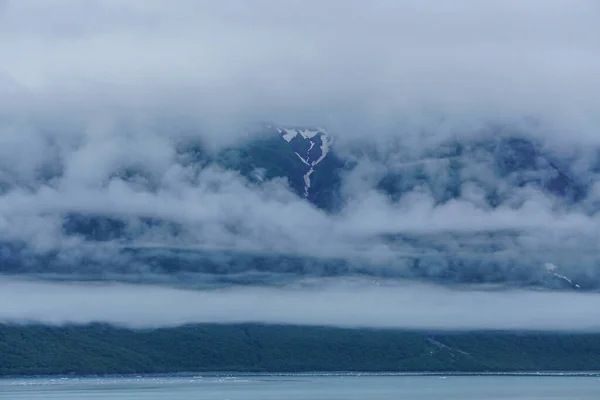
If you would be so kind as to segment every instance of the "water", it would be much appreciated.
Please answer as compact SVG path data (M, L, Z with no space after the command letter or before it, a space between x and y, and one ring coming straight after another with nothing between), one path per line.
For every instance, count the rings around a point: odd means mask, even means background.
M0 379L0 398L13 400L24 399L62 399L66 400L93 399L130 400L136 399L203 400L298 400L302 399L321 400L346 400L359 399L371 400L394 399L445 400L472 399L501 400L505 399L536 400L558 399L567 400L586 399L600 399L600 376L438 376L390 375L386 376L342 375L330 376L308 375L292 375L287 376L166 377L110 378L44 378Z

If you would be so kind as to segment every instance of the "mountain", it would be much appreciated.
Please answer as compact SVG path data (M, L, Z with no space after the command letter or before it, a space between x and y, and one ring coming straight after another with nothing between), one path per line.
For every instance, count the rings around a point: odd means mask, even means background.
M337 156L332 150L333 139L324 128L283 128L267 125L259 138L246 143L242 146L228 148L217 155L216 161L225 168L238 171L251 182L261 182L277 178L285 178L295 193L320 208L331 211L341 206L338 192L341 182L340 172L344 167L344 161Z
M0 248L0 271L10 274L33 274L47 278L171 282L199 285L258 284L279 284L309 277L356 276L378 279L418 279L450 284L494 284L568 290L596 290L600 288L599 259L593 253L593 239L585 238L569 248L563 241L551 242L532 235L528 227L518 228L497 218L494 226L481 225L476 231L450 226L432 230L425 226L410 230L400 220L399 230L375 232L371 236L350 237L339 231L307 233L315 237L322 234L321 245L349 249L327 252L295 242L290 249L271 244L268 249L244 245L245 235L260 236L257 226L244 221L247 215L241 210L232 221L218 227L222 239L204 232L209 222L198 225L180 219L154 215L151 210L136 213L88 210L73 208L51 217L59 222L57 244L41 249L33 247L25 239L5 237ZM595 205L592 194L600 169L600 162L592 162L583 175L572 153L558 151L533 136L501 128L475 137L449 136L442 140L406 143L401 136L378 147L368 137L337 148L333 136L323 128L265 125L245 138L215 152L199 140L182 140L174 146L173 162L179 171L185 171L184 181L191 187L211 193L223 186L224 173L232 183L239 176L252 194L280 181L295 194L296 200L312 210L310 215L332 226L363 211L353 211L358 200L376 198L374 209L388 207L391 212L412 197L416 206L437 209L467 205L480 213L504 212L525 207L534 199L562 216L573 209L582 215L594 215ZM164 180L151 165L133 159L114 167L109 179L144 195L156 195L166 191ZM51 163L48 174L37 178L50 187L65 174L64 168ZM20 183L8 178L0 183L9 195ZM240 208L245 199L236 199L234 207ZM217 244L204 245L201 241L213 241Z
M596 334L577 334L526 332L442 332L410 331L266 325L196 325L148 330L134 330L98 324L83 326L13 326L0 324L0 376L61 374L70 375L89 375L204 372L208 373L307 372L323 371L386 372L400 371L411 372L524 372L555 371L563 374L567 371L598 371L600 367L600 336Z
M396 199L422 185L434 198L437 203L443 203L460 197L463 187L466 183L474 185L483 190L483 200L492 208L496 208L511 200L510 196L520 189L527 187L534 188L551 196L556 196L570 203L581 201L585 195L585 182L578 182L567 166L559 166L559 160L553 155L544 151L541 144L529 138L510 136L502 136L485 140L474 140L461 143L455 140L443 143L438 148L425 150L418 158L409 158L392 166L379 183L379 189Z

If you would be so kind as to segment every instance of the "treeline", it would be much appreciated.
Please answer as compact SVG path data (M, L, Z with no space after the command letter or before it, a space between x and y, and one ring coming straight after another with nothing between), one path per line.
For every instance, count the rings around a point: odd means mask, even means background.
M35 325L25 326L0 325L0 375L170 373L183 372L231 372L382 371L436 371L445 372L470 371L474 372L600 370L600 334L571 334L496 332L472 332L450 333L264 325L220 325L210 324L148 330L133 330L95 324L84 326L51 327Z

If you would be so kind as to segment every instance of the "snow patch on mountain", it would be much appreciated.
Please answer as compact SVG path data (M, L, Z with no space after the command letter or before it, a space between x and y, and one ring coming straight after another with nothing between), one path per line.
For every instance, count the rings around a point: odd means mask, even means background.
M311 183L310 176L314 171L314 169L312 167L304 176L305 187L304 196L307 197L308 197L310 186L311 188Z
M292 139L297 136L298 132L297 130L289 129L284 129L282 130L286 133L283 134L283 139L287 141L288 143L291 142ZM278 130L281 134L281 129L279 129Z
M298 131L305 139L309 139L314 137L320 134L321 132L318 130L310 130L306 129L304 130Z
M332 140L327 131L323 128L307 129L281 128L276 129L281 134L283 139L293 146L296 154L304 164L308 166L309 170L304 175L304 196L308 197L311 186L311 175L315 172L315 167L322 162L329 153L331 149ZM304 141L308 141L308 150L303 154L299 153L298 146L293 145L292 140L299 136ZM315 146L319 142L320 153L315 155L313 150ZM303 150L306 147L302 146Z
M321 149L321 156L315 161L314 161L312 165L315 166L321 162L327 155L329 152L330 147L330 143L329 138L325 135L324 134L321 138L322 142L320 147ZM312 144L311 147L312 149Z
M301 156L298 152L295 152L295 153L303 163L310 167L311 166L306 159Z
M555 265L551 263L546 263L545 266L546 270L552 275L567 282L576 288L580 288L580 285L576 284L573 283L573 281L565 276L558 273L558 267Z

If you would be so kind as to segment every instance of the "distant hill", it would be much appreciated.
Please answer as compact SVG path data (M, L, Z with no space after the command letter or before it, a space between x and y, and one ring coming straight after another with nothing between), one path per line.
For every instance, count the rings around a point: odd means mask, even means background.
M283 326L239 325L199 325L176 328L136 331L100 325L60 327L0 325L0 376L47 374L122 374L200 372L240 372L389 371L485 372L516 371L600 371L600 334L579 334L575 335L528 332L473 332L449 333Z

